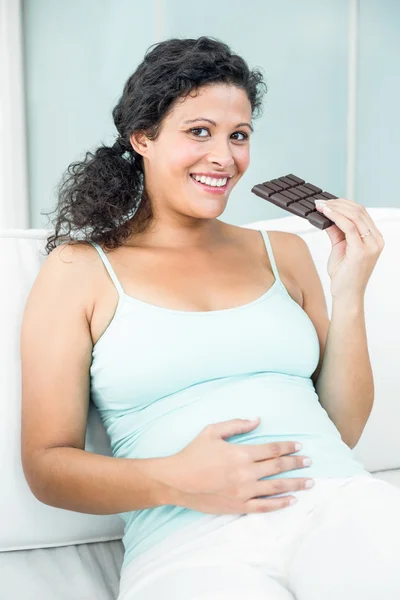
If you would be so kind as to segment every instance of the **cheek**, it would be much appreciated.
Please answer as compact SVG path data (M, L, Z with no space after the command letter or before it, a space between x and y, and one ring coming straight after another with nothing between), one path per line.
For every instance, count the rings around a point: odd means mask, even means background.
M180 173L184 170L188 170L192 167L200 162L204 155L204 150L199 147L201 145L191 145L189 144L184 147L176 148L170 155L169 162L171 165L172 172Z
M242 171L246 171L250 163L250 150L249 146L243 146L242 148L238 148L236 152L234 154L234 158L236 163L240 169Z

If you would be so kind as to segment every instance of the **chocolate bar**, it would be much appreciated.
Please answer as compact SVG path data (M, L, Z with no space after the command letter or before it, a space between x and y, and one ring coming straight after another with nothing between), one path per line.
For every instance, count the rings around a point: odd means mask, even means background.
M262 198L291 213L306 219L313 225L322 230L334 224L330 219L316 209L315 202L316 199L326 200L339 198L328 192L324 191L318 187L292 174L290 174L254 186L251 191Z

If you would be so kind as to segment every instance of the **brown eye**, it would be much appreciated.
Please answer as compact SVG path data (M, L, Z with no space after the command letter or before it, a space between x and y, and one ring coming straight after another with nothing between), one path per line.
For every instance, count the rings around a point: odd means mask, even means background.
M208 131L208 129L203 127L197 127L199 128L194 128L189 131L192 133L198 131L199 131L203 130ZM195 135L197 136L195 137L204 137L206 136L202 136L194 134Z
M202 135L198 135L194 132L198 132L204 130L208 132L209 134L209 132L208 128L203 127L199 127L197 128L193 128L189 130L191 134L192 133L197 137L207 137ZM246 141L249 137L247 133L240 131L234 133L231 135L242 135L243 137L242 139L238 139L235 141Z
M248 139L249 137L247 133L243 132L236 132L233 134L231 135L237 135L237 134L242 135L245 137L236 141L244 141Z

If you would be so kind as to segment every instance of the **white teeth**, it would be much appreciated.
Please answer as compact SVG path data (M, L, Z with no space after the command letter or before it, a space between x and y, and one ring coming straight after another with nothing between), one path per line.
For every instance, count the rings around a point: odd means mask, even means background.
M216 187L220 187L225 185L227 181L227 178L220 179L207 177L203 175L204 176L193 175L193 178L197 181L198 181L207 185L210 185Z

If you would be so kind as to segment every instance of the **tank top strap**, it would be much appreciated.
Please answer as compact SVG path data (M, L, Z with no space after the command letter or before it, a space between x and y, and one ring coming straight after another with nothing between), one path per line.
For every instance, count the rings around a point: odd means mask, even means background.
M274 255L268 233L264 230L260 230L261 235L262 234L270 262L276 281L280 283L283 286L277 267Z
M94 242L90 241L90 242L96 249L114 284L117 289L118 293L119 293L120 301L124 298L125 293L120 283L110 262L100 245Z

